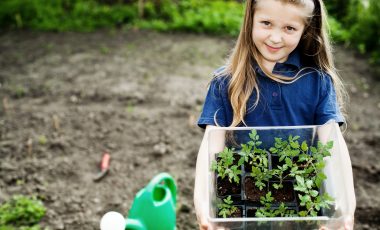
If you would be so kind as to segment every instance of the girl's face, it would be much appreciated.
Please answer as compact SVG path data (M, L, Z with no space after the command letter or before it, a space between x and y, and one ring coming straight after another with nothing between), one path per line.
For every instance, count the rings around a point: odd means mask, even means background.
M255 9L254 13L252 37L253 37L253 41L260 53L261 58L260 62L267 70L271 72L276 62L285 62L290 54L298 45L305 27L305 20L307 15L302 7L276 0L258 0Z

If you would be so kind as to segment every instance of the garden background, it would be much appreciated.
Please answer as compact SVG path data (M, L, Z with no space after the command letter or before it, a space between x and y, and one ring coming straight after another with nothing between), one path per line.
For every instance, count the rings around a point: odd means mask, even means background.
M224 63L238 33L243 11L244 1L166 0L60 0L53 1L34 0L2 0L0 4L0 202L0 230L25 229L98 229L100 217L109 210L115 210L127 215L135 194L141 188L158 172L167 171L174 176L178 184L178 229L196 229L196 222L192 199L196 156L203 133L196 125L212 71ZM380 168L379 162L380 138L380 82L380 1L374 0L325 0L330 15L331 35L334 40L337 66L351 97L348 108L348 127L344 134L350 150L353 166L357 199L356 229L377 229L380 225L380 201L375 194L379 194ZM100 158L106 149L111 155L111 172L101 181L95 184L92 179L99 169Z

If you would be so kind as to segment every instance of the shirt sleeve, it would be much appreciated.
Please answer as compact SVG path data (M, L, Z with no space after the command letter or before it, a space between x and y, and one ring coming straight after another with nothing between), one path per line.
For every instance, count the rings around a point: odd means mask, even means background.
M226 109L224 104L223 95L226 89L226 85L223 80L223 77L214 77L209 86L201 114L198 120L198 126L205 129L206 125L222 126L226 126Z
M326 74L323 76L321 76L320 94L318 103L315 115L315 120L317 125L322 125L328 122L328 121L333 120L341 125L346 122L344 118L340 111L339 105L337 99L336 93L331 77Z

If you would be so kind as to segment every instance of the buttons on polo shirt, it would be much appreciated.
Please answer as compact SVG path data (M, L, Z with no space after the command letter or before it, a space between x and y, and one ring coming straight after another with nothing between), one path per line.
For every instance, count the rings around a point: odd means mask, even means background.
M271 101L270 106L271 108L276 110L281 109L282 109L281 96L281 86L278 84L276 84L272 89Z

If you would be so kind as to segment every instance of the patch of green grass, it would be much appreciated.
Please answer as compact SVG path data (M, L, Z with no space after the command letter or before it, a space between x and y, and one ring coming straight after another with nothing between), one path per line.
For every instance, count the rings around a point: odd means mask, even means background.
M42 202L35 197L28 197L21 195L14 196L8 201L0 205L0 230L10 230L14 227L19 227L19 229L38 230L39 226L37 225L45 214L46 210Z

